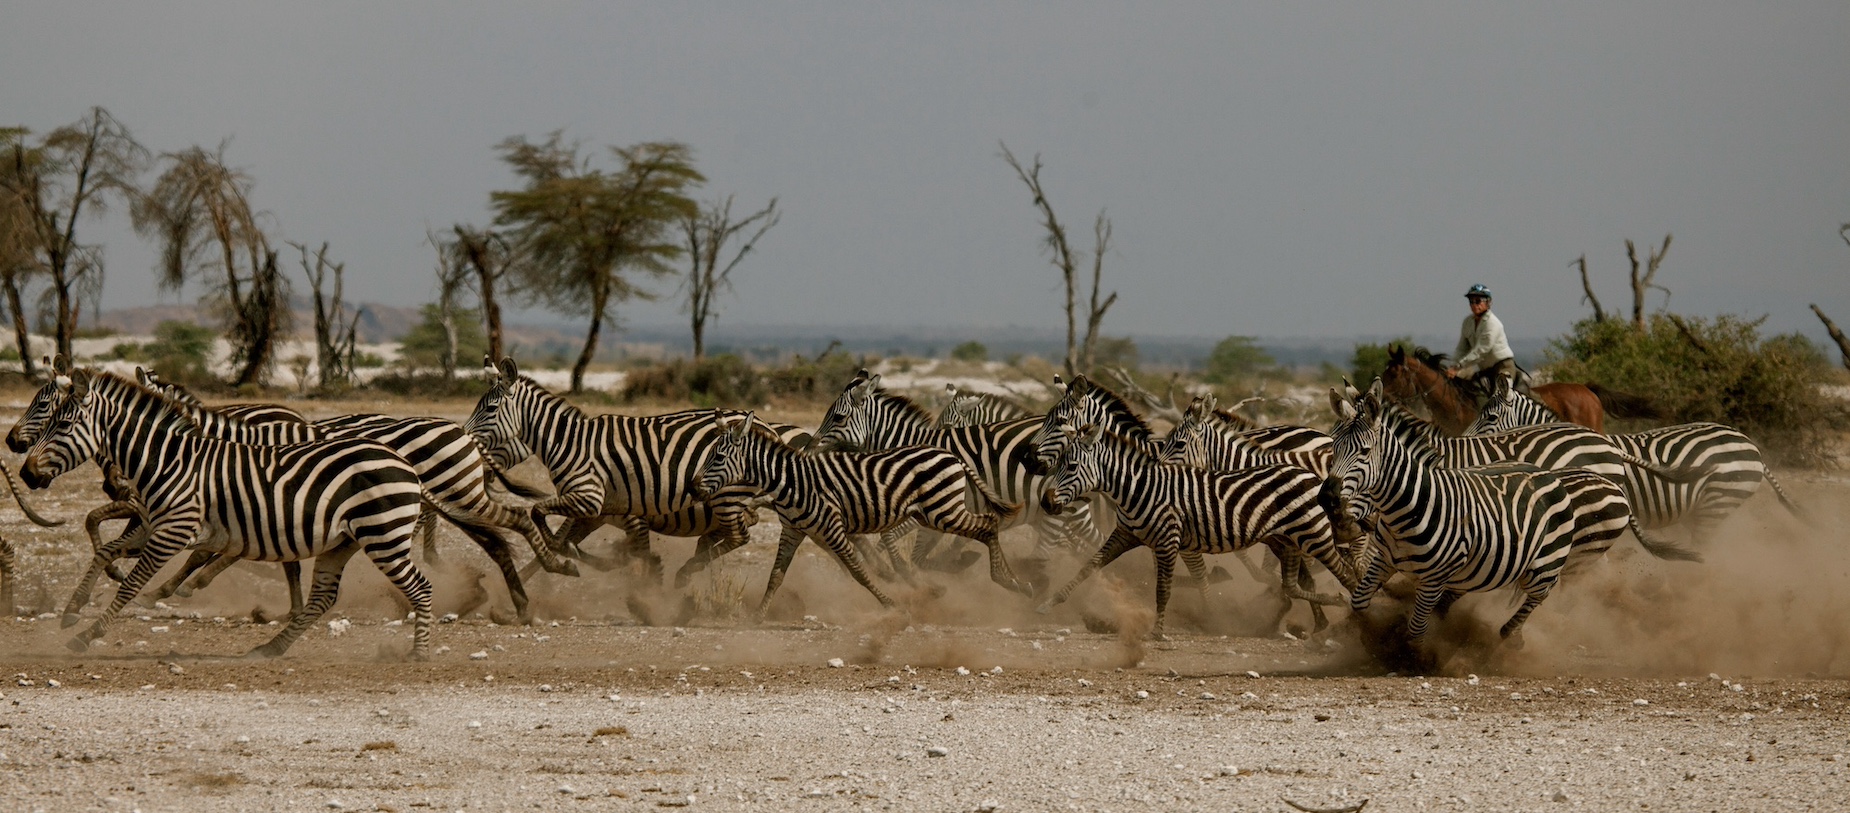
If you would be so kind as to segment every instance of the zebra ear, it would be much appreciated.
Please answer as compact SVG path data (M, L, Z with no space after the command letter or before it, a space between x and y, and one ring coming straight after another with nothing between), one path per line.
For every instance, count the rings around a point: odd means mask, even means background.
M141 386L152 389L149 372L139 365L135 367L135 379Z
M1216 395L1210 393L1204 396L1204 416L1211 414L1218 408L1218 400Z
M504 357L499 364L499 370L502 378L511 381L518 378L519 372L517 364L512 357Z
M1084 442L1089 445L1097 443L1102 436L1104 429L1103 425L1099 424L1088 424L1080 428L1079 433Z
M52 369L57 373L61 375L68 375L73 371L74 367L71 361L63 353L58 353L52 357L51 364Z
M92 377L87 371L79 369L70 370L69 376L72 383L72 394L76 397L81 399L88 394Z
M1053 387L1057 389L1065 389L1066 385L1063 381L1061 375L1057 374L1053 374Z
M1329 399L1333 411L1338 418L1345 421L1353 419L1356 414L1354 406L1350 399L1333 387L1329 391Z

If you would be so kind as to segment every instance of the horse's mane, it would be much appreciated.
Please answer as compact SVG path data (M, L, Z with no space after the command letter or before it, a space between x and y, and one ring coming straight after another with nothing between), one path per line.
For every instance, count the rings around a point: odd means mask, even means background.
M1414 346L1408 354L1431 370L1442 374L1449 365L1450 359L1447 353L1434 353L1422 346Z

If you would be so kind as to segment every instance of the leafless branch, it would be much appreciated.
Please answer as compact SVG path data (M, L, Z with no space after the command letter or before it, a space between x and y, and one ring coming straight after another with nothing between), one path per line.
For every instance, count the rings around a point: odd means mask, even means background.
M1839 348L1843 364L1846 368L1850 370L1850 338L1814 303L1809 306L1826 327L1827 331ZM1850 231L1850 223L1845 228Z
M1629 238L1626 242L1627 254L1631 265L1630 280L1633 291L1633 324L1635 329L1642 331L1644 327L1644 308L1646 295L1651 288L1663 291L1667 294L1666 309L1668 304L1669 289L1654 283L1655 276L1658 271L1671 243L1671 235L1667 234L1660 248L1652 250L1646 262L1641 276L1640 265L1633 242Z
M1675 314L1666 314L1671 322L1677 327L1683 338L1704 355L1712 354L1710 350L1681 317Z
M1001 143L1002 156L1033 194L1033 204L1043 216L1043 226L1048 233L1043 242L1051 256L1050 262L1062 272L1064 285L1067 326L1066 355L1063 368L1069 378L1077 374L1079 361L1077 340L1076 301L1077 280L1076 263L1067 242L1065 230L1045 196L1038 176L1042 166L1038 153L1034 157L1032 168L1024 168L1004 143Z
M1123 394L1144 404L1152 416L1165 420L1172 424L1179 424L1183 416L1183 409L1174 401L1173 390L1167 399L1162 399L1138 384L1124 367L1112 367L1107 369L1107 373L1116 381Z
M1572 265L1577 265L1584 292L1583 302L1590 304L1594 312L1595 321L1604 321L1606 317L1603 307L1591 288L1586 263L1586 257L1583 253Z
M1100 325L1106 312L1117 299L1117 293L1113 291L1101 305L1099 295L1103 259L1108 249L1113 227L1102 210L1095 220L1095 243L1090 306L1082 355L1085 369L1093 369Z

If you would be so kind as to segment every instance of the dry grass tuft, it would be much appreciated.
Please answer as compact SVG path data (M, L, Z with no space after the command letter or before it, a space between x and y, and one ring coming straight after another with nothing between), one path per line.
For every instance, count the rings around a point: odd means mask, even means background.
M622 737L630 737L630 732L626 726L607 726L596 729L593 733L593 737L613 736Z
M366 743L361 747L362 752L381 751L387 750L391 751L395 751L399 748L395 741L387 740L385 741L375 741Z

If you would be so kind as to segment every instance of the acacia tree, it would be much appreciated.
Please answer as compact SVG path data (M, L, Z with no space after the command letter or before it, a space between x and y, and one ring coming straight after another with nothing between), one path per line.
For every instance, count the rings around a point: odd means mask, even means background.
M0 174L0 182L16 217L25 219L23 258L29 258L30 274L43 278L49 285L40 297L39 310L53 330L57 352L69 358L83 300L99 298L104 271L101 247L77 242L76 223L84 216L104 213L112 198L135 199L136 180L148 162L148 153L106 109L95 106L84 120L50 131L36 146L27 147L23 130L10 131L8 170ZM23 319L23 309L17 301L20 274L14 273L7 293L14 301L16 334ZM21 357L31 355L22 343Z
M293 315L288 305L291 284L277 269L273 251L248 198L253 181L246 172L224 165L225 141L213 153L197 146L163 156L168 166L150 190L136 202L132 215L137 232L160 240L162 251L156 271L162 289L179 290L190 277L207 284L209 296L228 324L237 371L233 382L240 385L255 383L266 377L274 361L277 337L288 334Z
M454 379L458 358L458 329L456 321L457 302L467 281L470 270L465 263L464 253L458 243L442 241L433 231L427 234L427 240L437 253L436 273L439 291L436 313L443 337L443 348L439 355L439 365L446 379Z
M755 245L781 218L776 198L772 198L766 207L736 222L731 221L732 195L681 219L681 226L690 265L684 287L688 295L684 309L690 316L695 361L705 358L705 327L716 318L715 303L717 294L731 289L730 275ZM721 268L720 261L727 243L755 223L758 227Z
M498 294L506 292L500 287L520 260L517 247L502 234L491 229L479 229L469 224L457 224L452 227L457 238L449 244L456 266L467 270L477 280L477 294L485 330L488 354L495 359L503 358L502 318Z
M36 372L29 344L30 334L25 314L24 295L40 268L33 252L34 232L28 209L20 195L0 194L0 296L4 296L7 314L11 319L16 346L22 362L22 373L29 378L35 377ZM0 189L14 189L13 180L21 174L26 155L23 141L28 132L23 128L0 128L0 148L5 150L4 162L0 164L0 173L4 173L6 180L0 182Z
M615 319L614 306L633 298L653 299L653 293L637 286L634 275L659 277L673 272L669 265L683 249L668 237L672 226L699 209L685 192L706 179L693 167L691 148L678 142L649 142L610 148L618 166L607 172L580 155L578 143L564 143L561 131L555 131L541 144L530 143L523 137L510 138L499 145L502 157L527 184L521 189L491 193L497 223L509 229L521 245L526 260L519 265L524 295L560 312L589 318L585 344L571 372L571 392L582 392L584 372L594 357L605 319Z
M1065 295L1064 303L1067 325L1066 351L1064 369L1069 378L1083 372L1090 372L1094 366L1100 326L1105 313L1118 297L1113 291L1102 303L1099 298L1103 258L1108 250L1112 231L1111 223L1102 209L1095 220L1090 297L1086 318L1086 331L1082 344L1077 337L1077 301L1079 266L1084 258L1069 247L1065 229L1047 199L1039 178L1042 165L1038 153L1034 158L1032 168L1024 168L1004 143L1001 147L1004 159L1033 194L1033 203L1042 215L1042 224L1047 232L1042 244L1050 256L1050 262L1062 273Z

